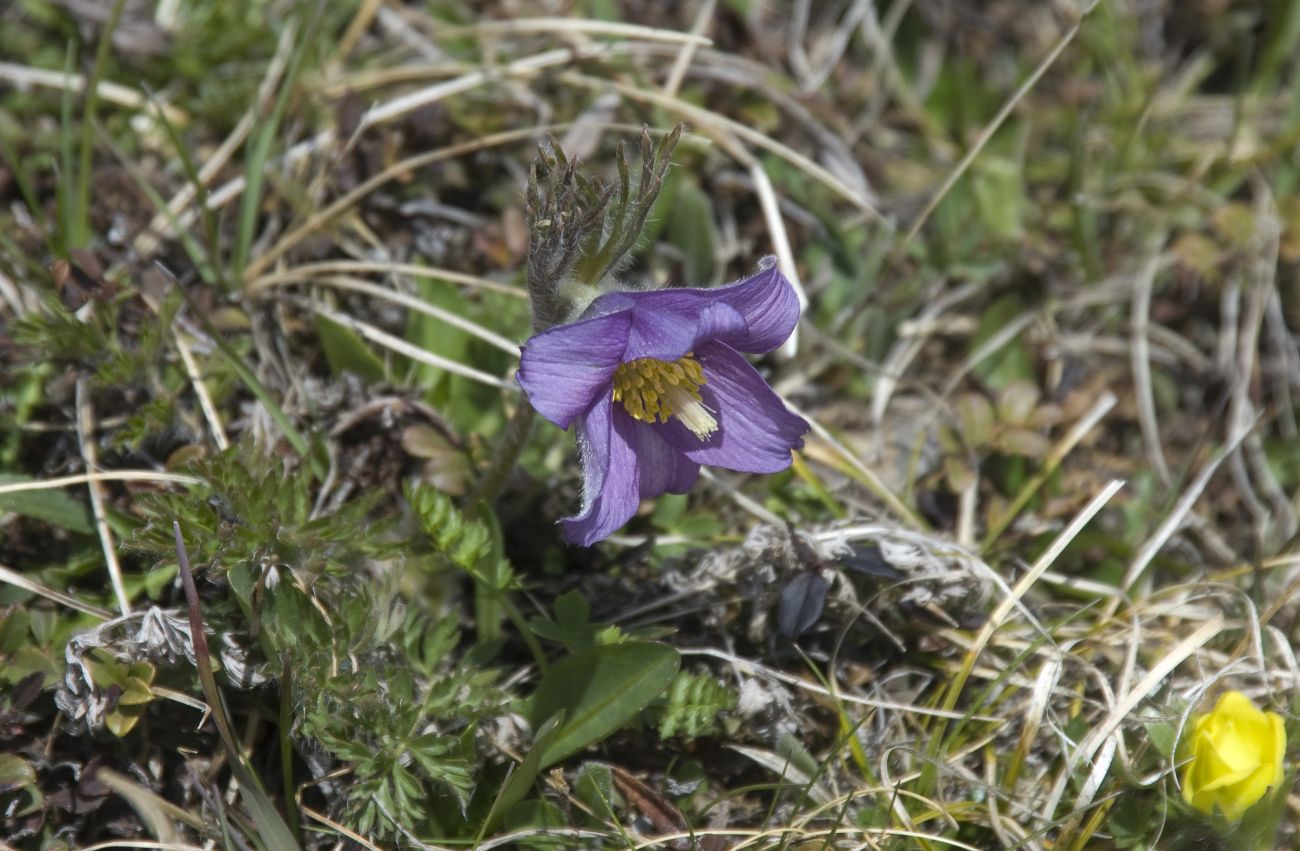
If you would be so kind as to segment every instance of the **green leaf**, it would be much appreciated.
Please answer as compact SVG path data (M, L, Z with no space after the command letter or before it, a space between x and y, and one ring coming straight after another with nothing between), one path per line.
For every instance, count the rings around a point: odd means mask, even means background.
M680 671L674 679L668 693L667 700L659 726L660 739L666 739L679 734L689 738L695 738L712 732L716 726L717 713L734 708L738 697L723 684L706 674Z
M512 833L532 829L563 828L569 826L565 812L549 801L543 800L524 801L511 811L504 824L505 830ZM514 847L531 851L560 851L572 847L573 839L562 836L550 836L541 833L532 837L521 836L513 843Z
M409 342L430 353L459 362L468 362L470 337L466 331L424 313L410 311L404 337ZM468 303L454 284L438 279L420 277L415 280L418 296L429 304L460 316L469 316L472 312ZM428 394L429 401L441 410L451 402L450 382L453 376L440 367L418 362L411 362L411 376Z
M1022 233L1026 203L1022 172L1017 163L1009 159L996 157L985 157L978 161L971 174L973 194L980 211L982 221L995 235L1008 240L1018 239Z
M821 772L817 761L795 737L788 733L782 733L777 741L775 749L776 753L783 757L793 766L810 777L816 777Z
M20 515L43 521L77 533L90 535L93 531L87 507L61 490L47 490L22 491L0 495L0 512L10 511ZM0 485L34 481L28 477L10 474L0 474Z
M506 814L528 794L542 766L541 759L554 741L564 721L564 712L562 710L538 727L532 748L514 771L508 776L482 825L480 837L493 828L498 820Z
M1003 424L1012 426L1029 424L1040 399L1040 391L1032 381L1016 380L1007 385L998 396L997 405L998 418Z
M25 816L42 809L43 797L39 789L35 769L29 762L15 754L0 753L0 800L5 803L6 817L11 820Z
M1023 334L1006 342L998 349L974 366L974 372L992 388L1000 390L1016 380L1034 380L1034 361L1032 353L1023 338ZM971 343L971 351L976 351L1018 317L1025 307L1022 301L1013 293L1001 297L983 311L977 332Z
M36 783L36 773L30 763L15 754L0 754L0 794L4 794Z
M558 662L545 674L528 703L525 713L535 730L544 722L563 710L566 719L540 756L540 767L547 767L614 732L661 695L672 681L680 666L680 654L670 646L649 642L630 642L595 647L574 654Z
M581 822L595 826L601 824L603 818L612 817L611 801L615 798L612 773L608 765L596 762L586 762L581 765L576 773L572 786L574 798L585 804L591 815L574 810Z
M997 449L1007 454L1031 458L1042 458L1050 452L1052 442L1044 435L1031 429L1021 428L1008 428L1000 431L993 444Z
M29 627L31 619L26 609L15 606L0 615L0 656L7 656L13 654L27 645L29 638Z
M576 632L584 629L590 624L589 617L590 609L588 603L580 592L573 590L557 597L553 605L556 622L562 629L568 632Z
M682 251L685 259L686 279L693 285L702 285L712 282L716 267L716 232L711 201L708 196L695 182L682 179L677 190L668 226L668 241Z
M956 413L961 432L961 440L965 446L973 448L985 447L992 437L995 421L994 409L987 399L976 393L967 393L958 399L956 406Z
M1176 732L1173 724L1163 720L1151 719L1144 722L1149 740L1158 752L1167 759L1172 755Z
M318 315L315 320L316 329L332 374L337 376L344 372L350 372L370 383L385 381L385 366L379 358L354 331L327 318Z

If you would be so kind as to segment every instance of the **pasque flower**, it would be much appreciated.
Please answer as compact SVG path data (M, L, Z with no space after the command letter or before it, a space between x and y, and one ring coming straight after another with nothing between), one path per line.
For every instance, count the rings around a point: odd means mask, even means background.
M585 546L607 537L633 516L640 500L666 493L685 493L695 484L702 463L755 474L785 470L809 425L791 412L739 352L768 353L786 340L799 318L799 304L790 282L772 265L731 286L709 289L685 288L607 293L595 299L577 320L536 334L523 347L518 379L536 410L563 429L576 424L584 478L582 508L576 516L561 520L569 542Z
M1230 691L1221 696L1211 712L1193 717L1188 744L1189 760L1183 768L1182 791L1185 800L1197 810L1210 815L1218 807L1229 821L1235 822L1272 787L1282 783L1286 736L1282 719L1277 713L1261 711L1242 692Z

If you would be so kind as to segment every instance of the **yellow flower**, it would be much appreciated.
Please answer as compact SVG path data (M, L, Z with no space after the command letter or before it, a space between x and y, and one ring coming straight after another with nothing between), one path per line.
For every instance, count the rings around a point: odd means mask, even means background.
M1279 785L1283 778L1283 759L1287 741L1282 718L1277 713L1260 711L1242 692L1231 691L1222 695L1210 713L1196 716L1192 722L1188 746L1192 759L1183 767L1182 792L1185 799L1194 809L1212 815L1216 803L1228 820L1236 822L1246 810L1262 798L1268 789Z

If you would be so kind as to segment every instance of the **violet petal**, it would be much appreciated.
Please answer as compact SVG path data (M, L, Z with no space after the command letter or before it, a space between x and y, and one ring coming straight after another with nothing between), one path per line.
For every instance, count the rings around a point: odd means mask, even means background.
M798 322L800 314L798 297L791 282L780 272L773 259L771 266L734 284L708 291L718 300L731 306L745 318L748 333L742 338L730 339L718 338L736 350L751 353L764 353L776 349L788 339Z
M792 285L776 267L772 267L728 286L708 289L684 288L611 294L597 301L604 302L597 310L610 310L633 304L636 314L628 358L652 356L672 361L700 342L713 339L727 344L738 351L760 353L774 350L787 339L798 322L800 310L797 296ZM705 322L705 311L710 309L727 308L715 313L710 321Z
M635 455L613 428L612 397L602 396L578 422L577 437L583 472L582 508L578 514L561 520L565 537L570 543L587 546L609 535L629 519L635 511L639 502Z
M810 429L805 420L789 411L781 400L745 358L727 345L714 342L697 347L696 356L704 372L706 383L701 389L702 402L711 410L718 423L717 431L702 441L687 429L675 418L657 428L667 441L692 461L743 472L774 473L788 468L791 463L791 450L803 446L802 436Z
M583 509L577 516L562 519L565 538L572 544L588 546L607 537L621 527L635 514L641 500L666 493L686 493L693 487L699 472L699 464L692 462L671 446L649 424L636 421L608 398L603 398L579 421L578 434L584 474Z
M624 435L629 445L634 447L638 459L639 491L641 499L649 499L665 493L680 494L690 492L699 476L700 465L686 458L682 452L669 444L650 423L637 421L617 407L614 414L614 429Z
M697 344L711 340L742 337L747 333L745 320L735 308L725 303L700 297L708 291L682 289L678 290L647 292L616 292L599 297L584 314L584 319L612 315L627 311L632 317L623 359L629 361L642 358L675 361L693 350ZM673 298L659 298L669 295Z
M523 346L517 378L535 409L546 418L562 428L568 428L573 421L589 409L599 396L609 394L613 373L623 359L633 318L631 310L624 309L552 328L534 336Z

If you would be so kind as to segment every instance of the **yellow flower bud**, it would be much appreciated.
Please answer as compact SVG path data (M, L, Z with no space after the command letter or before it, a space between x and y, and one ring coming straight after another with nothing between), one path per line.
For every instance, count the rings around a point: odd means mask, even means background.
M1191 757L1183 768L1182 791L1184 799L1194 808L1211 815L1217 805L1228 820L1235 822L1272 787L1282 783L1286 735L1281 717L1277 713L1261 711L1241 692L1231 691L1222 695L1211 712L1193 717L1187 744Z

